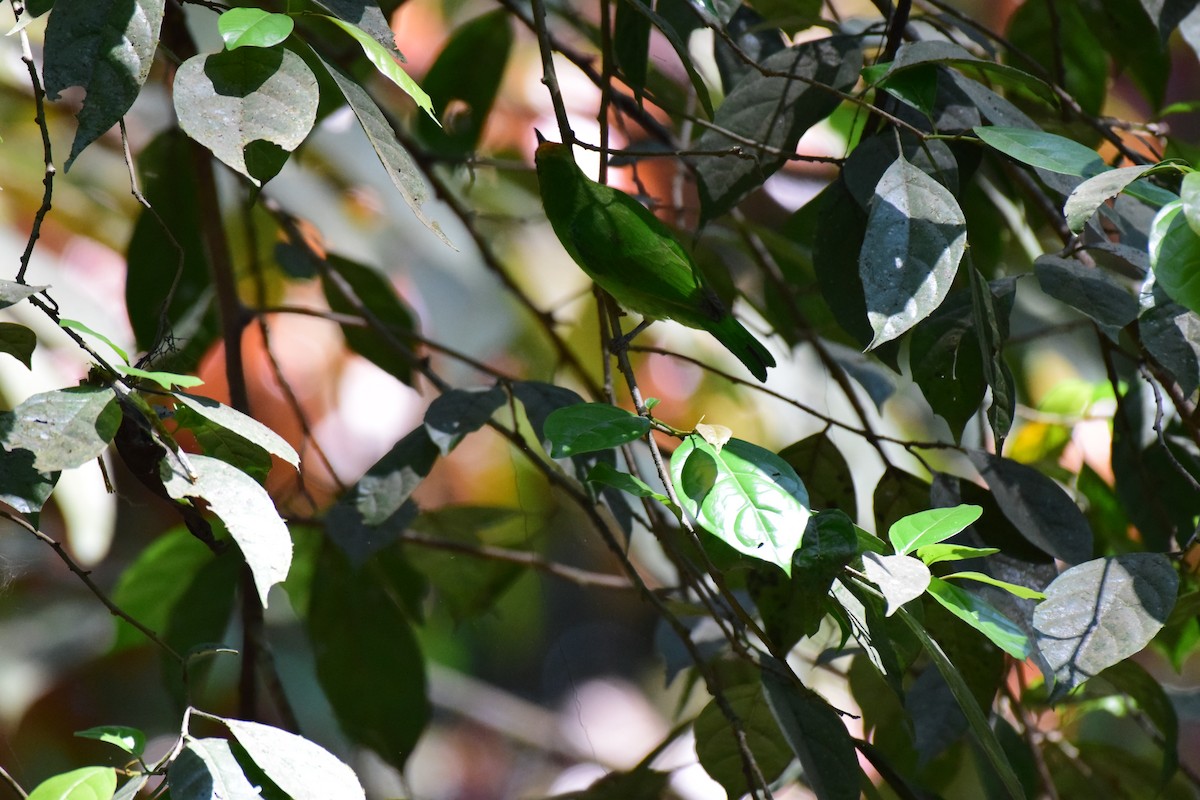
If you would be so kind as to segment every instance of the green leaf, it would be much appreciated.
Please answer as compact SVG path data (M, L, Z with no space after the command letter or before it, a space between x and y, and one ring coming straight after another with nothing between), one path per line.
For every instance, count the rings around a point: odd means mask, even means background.
M958 579L963 580L971 580L987 584L1004 590L1016 596L1024 599L1041 600L1046 598L1042 592L1020 585L1000 580L986 574L974 571L962 571L942 576L944 580Z
M671 478L682 505L705 529L739 552L780 566L786 574L791 575L793 553L799 548L810 515L806 489L789 464L771 452L739 439L732 439L719 451L696 436L690 436L675 450L670 463Z
M707 115L711 118L713 114L712 99L707 85L697 70L686 39L687 31L682 36L676 26L669 20L652 9L651 4L638 2L628 5L631 10L647 19L653 26L659 30L675 51L690 81L696 97Z
M454 248L437 223L427 217L421 207L428 198L428 191L419 169L408 152L401 145L390 123L373 99L357 81L331 62L317 55L319 59L335 82L352 109L393 185L420 222L433 232L442 242Z
M154 631L164 631L171 610L183 595L192 578L213 559L212 553L185 529L180 527L170 530L152 541L122 573L112 593L112 600L122 609ZM146 642L144 635L123 620L117 619L113 650L117 651Z
M370 572L355 572L337 552L327 547L316 564L307 626L315 654L318 679L344 731L354 741L371 749L388 763L402 770L431 714L426 689L424 660L410 625L377 578ZM367 692L362 689L372 686L388 686L386 692Z
M1106 669L1098 676L1109 683L1120 692L1130 697L1151 722L1162 736L1163 769L1160 775L1160 786L1164 786L1178 767L1179 721L1173 702L1161 683L1142 666L1133 660L1124 660Z
M1090 28L1089 21L1076 2L1058 3L1052 8L1043 3L1022 3L1009 20L1006 37L1012 45L1013 61L1017 52L1032 59L1042 67L1045 75L1055 75L1063 86L1088 114L1099 115L1107 94L1107 84L1110 71L1109 56Z
M918 547L915 554L928 566L936 563L986 557L1001 552L998 548L991 547L979 548L953 544L935 544Z
M1082 178L1088 178L1109 169L1098 154L1086 146L1068 138L1033 129L993 126L980 126L973 129L975 134L987 145L1022 163L1055 173Z
M1079 233L1101 205L1119 194L1135 181L1152 171L1153 167L1133 166L1105 171L1082 182L1069 195L1063 210L1064 216L1072 233Z
M127 366L130 362L129 355L125 350L117 345L109 338L103 334L94 330L82 322L76 320L63 318L59 320L59 325L64 328L78 331L82 333L87 334L98 339L111 348Z
M31 358L37 343L36 334L28 328L17 323L0 322L0 353L6 353L16 358L28 368L32 369Z
M353 770L320 746L298 735L259 723L222 717L222 721L253 760L274 783L294 800L327 800L332 797L341 800L365 799L365 793Z
M216 738L190 739L176 758L172 761L168 770L168 781L172 800L249 800L261 800L260 790L250 783L236 759L227 740Z
M1034 610L1033 621L1038 647L1053 671L1056 682L1054 696L1059 697L1091 677L1142 650L1164 625L1176 600L1178 577L1168 558L1161 553L1132 553L1088 561L1063 572L1045 590L1047 598Z
M960 505L953 508L935 508L904 517L892 525L888 532L888 537L898 554L904 555L924 546L940 543L962 531L976 521L982 514L982 510L979 506L969 505Z
M11 506L19 512L28 516L36 523L38 514L48 499L59 477L59 472L43 473L35 469L33 465L36 457L33 452L23 449L6 450L0 449L0 501Z
M206 397L191 395L181 392L173 393L177 403L205 420L217 429L258 447L276 456L298 470L300 462L299 456L287 441L261 422L233 408Z
M407 73L394 58L392 51L367 33L355 25L334 17L324 17L352 37L358 44L367 58L383 76L392 82L412 98L427 115L436 122L437 116L429 96Z
M1154 304L1142 309L1138 322L1138 330L1146 350L1161 364L1168 369L1184 393L1190 395L1200 384L1200 316L1195 312L1169 300L1163 290L1156 285L1152 295Z
M981 598L935 576L928 586L928 594L949 611L983 634L998 647L1020 661L1028 657L1030 649L1029 639L1018 626Z
M1149 251L1156 284L1172 299L1193 312L1200 313L1200 238L1190 226L1181 200L1164 206L1155 217L1150 232Z
M651 424L649 419L605 403L588 403L555 410L545 419L544 436L553 444L550 454L554 459L614 448L640 438L649 432Z
M860 797L863 777L853 741L837 712L819 695L801 686L788 682L771 670L763 669L762 686L766 701L784 738L802 765L804 780L817 798L824 800L855 800Z
M109 800L115 791L117 782L115 769L105 767L85 767L52 777L41 783L27 796L26 800Z
M138 378L153 382L165 391L172 391L175 387L184 388L193 388L204 384L203 380L195 376L161 371L150 371L126 365L116 364L113 370L122 376Z
M651 498L668 506L672 503L667 496L654 490L643 481L628 473L622 472L605 462L598 462L592 466L587 475L587 481L613 487L634 496Z
M805 486L808 492L811 508L838 509L853 515L857 510L857 499L851 470L842 453L825 431L795 443L780 451L779 456L793 467L799 475L805 476Z
M766 780L770 782L780 775L792 759L791 751L781 740L780 731L760 684L756 682L724 688L725 699L738 717L744 731L746 743ZM741 797L750 790L742 755L729 720L724 715L717 702L713 700L707 704L697 717L694 724L695 748L698 759L705 772L723 787L730 797Z
M426 412L424 423L430 439L439 449L442 455L446 455L468 434L480 429L490 421L495 413L507 403L508 396L499 386L475 390L452 389L444 392L432 402Z
M82 386L37 394L29 398L12 411L0 415L0 442L6 450L23 449L34 453L33 469L42 473L50 473L78 467L100 455L115 435L121 419L121 411L114 391L108 388Z
M321 281L325 297L332 311L343 314L357 315L361 313L359 304L386 330L386 334L370 325L340 324L341 330L348 347L405 384L412 384L413 357L404 350L412 345L412 334L417 328L416 316L399 295L390 280L380 272L366 265L335 255L329 255L325 261L330 270L321 272Z
M1182 179L1180 186L1180 198L1186 221L1193 232L1200 236L1200 172L1191 171L1185 174Z
M341 19L353 24L369 34L388 50L396 50L395 38L388 21L388 16L381 10L379 0L315 0L319 4ZM390 14L399 3L391 2L384 5Z
M226 165L245 176L256 186L271 179L281 168L286 157L271 157L260 163L255 158L263 149L277 148L285 154L295 150L307 137L315 122L319 93L315 76L299 56L283 48L247 47L215 54L194 56L183 63L176 72L173 93L175 110L181 128L192 138L207 148Z
M175 574L178 586L167 587L158 602L172 601L170 605L139 618L145 622L157 618L160 613L166 616L160 627L153 628L169 646L189 659L186 678L177 661L165 652L160 654L162 682L177 711L182 712L192 698L204 685L204 680L214 669L213 659L204 656L224 647L223 640L228 631L234 604L241 590L244 566L235 549L231 548L216 556L202 546L206 558L198 569ZM157 599L139 591L139 597L152 603ZM163 586L158 578L150 582L150 586ZM140 644L146 640L138 634Z
M1002 63L977 58L964 48L950 41L929 39L909 42L901 47L888 71L888 78L884 80L884 87L889 84L893 76L914 69L923 69L933 65L952 67L972 76L1023 90L1052 106L1058 106L1058 100L1049 84L1027 72ZM936 72L933 76L936 87Z
M647 8L651 5L647 0L623 0L617 4L614 22L613 34L614 60L624 82L630 87L635 97L640 100L645 89L648 66L651 26L649 18L639 10L630 7L635 3Z
M1100 267L1086 266L1076 260L1043 254L1035 262L1035 270L1039 284L1046 294L1072 307L1093 319L1109 338L1116 341L1121 330L1138 317L1139 309L1137 300L1125 285Z
M760 71L750 72L731 92L717 111L712 129L706 129L694 146L701 151L734 151L729 155L700 156L689 159L696 169L701 202L701 225L725 213L787 162L776 153L792 153L804 132L831 114L841 101L831 90L849 91L857 81L863 55L854 37L831 37L785 49L763 60ZM736 139L722 131L737 135Z
M37 286L0 279L0 309L6 308L22 301L33 295L48 289L45 285Z
M218 29L228 51L242 46L263 47L270 47L281 43L290 36L294 28L294 20L285 14L271 13L255 8L233 8L222 13L218 19Z
M871 552L867 552L862 555L864 572L868 580L877 585L887 602L885 616L889 616L906 603L922 595L930 584L931 574L927 566L919 560L905 555L882 555Z
M150 781L150 776L143 773L134 776L123 785L117 793L113 795L112 800L135 800L138 794L146 785Z
M995 497L1004 515L1027 540L1043 552L1070 564L1076 564L1088 559L1092 553L1092 533L1084 515L1062 488L1051 479L1029 466L982 451L970 451L968 455Z
M900 156L883 175L872 198L866 233L866 243L859 256L859 270L865 294L868 319L874 333L869 349L898 337L934 311L945 299L956 274L966 246L966 221L954 197L939 183Z
M922 512L930 507L930 486L929 482L892 466L887 468L880 478L873 495L873 515L877 533L886 531L897 521L908 515Z
M844 172L839 178L828 186L812 203L819 203L819 215L813 246L813 265L823 298L828 305L837 323L856 344L865 347L871 338L872 330L867 318L867 308L863 285L858 266L864 242L868 216L849 191Z
M271 498L255 480L240 470L218 459L193 454L189 459L194 476L184 474L174 459L164 459L161 463L163 484L172 498L182 501L189 499L203 500L211 511L223 521L239 547L251 572L263 606L267 607L267 597L270 587L286 578L291 561L292 549L291 537Z
M371 466L351 491L355 507L367 525L379 525L397 512L402 504L409 499L424 477L428 475L439 454L439 450L430 438L426 426L420 426L398 441L391 450Z
M47 98L58 101L61 91L72 86L81 86L86 92L86 99L78 114L78 128L65 168L69 170L75 159L86 147L119 122L134 103L149 73L157 47L165 0L58 0L55 13L49 19L45 35L43 76Z
M508 61L513 39L510 12L504 9L496 9L458 27L424 78L424 85L434 107L441 109L442 118L440 127L428 116L419 116L415 123L416 131L435 153L452 158L463 158L476 150L493 106ZM623 2L618 8L618 17L625 6Z
M75 736L82 738L95 739L115 746L132 755L140 757L144 752L146 741L146 735L140 729L124 726L111 725L95 727L75 732Z

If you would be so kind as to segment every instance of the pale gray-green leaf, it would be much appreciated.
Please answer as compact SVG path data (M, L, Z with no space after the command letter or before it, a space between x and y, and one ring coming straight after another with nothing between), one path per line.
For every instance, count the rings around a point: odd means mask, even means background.
M868 317L874 333L870 349L900 336L934 311L945 298L952 284L966 247L966 220L957 202L945 187L901 157L882 175L872 199L864 245L860 253L859 268L867 305Z
M250 476L221 460L193 454L188 460L194 473L194 481L182 471L177 459L167 458L162 461L162 476L166 489L172 498L182 501L188 499L203 500L215 515L221 519L240 548L247 564L251 570L262 604L266 607L269 588L287 578L292 556L292 543L288 529L265 490Z
M315 76L299 56L282 48L241 47L235 50L190 58L179 67L174 81L174 106L180 125L189 136L210 149L217 158L258 185L274 176L282 166L286 154L294 150L307 136L315 122L319 93ZM259 154L277 148L274 155Z
M401 146L392 127L376 103L361 85L331 62L320 59L332 77L358 119L370 143L380 160L390 180L419 221L432 231L441 241L453 248L452 244L446 236L438 223L428 218L422 207L428 198L428 191L418 168L409 153Z
M214 424L260 447L299 469L299 456L292 446L280 436L264 424L245 414L209 398L177 392L173 394L177 401Z
M29 398L15 409L0 416L0 442L6 450L23 449L34 453L33 469L41 473L50 473L78 467L100 455L112 439L120 423L121 413L114 390L104 387L81 386L38 394Z
M44 76L45 89L49 99L56 100L64 89L78 85L87 91L86 99L78 114L78 129L64 169L69 169L78 154L118 122L131 107L148 75L156 51L166 0L59 0L46 28Z
M1143 166L1130 166L1107 171L1083 181L1068 197L1064 207L1064 216L1072 232L1079 233L1099 207L1108 200L1122 192L1125 188L1148 172L1150 168Z
M906 603L922 595L928 586L932 575L927 566L918 559L904 555L882 555L867 551L863 556L864 571L868 579L877 585L887 601L887 609L884 615L889 616Z
M19 302L39 292L43 291L50 287L43 285L35 286L8 280L0 279L0 309L6 308Z
M168 780L173 800L261 800L261 789L250 783L234 756L227 740L215 738L191 739L176 758L172 761L168 771Z
M334 797L340 800L365 800L365 793L353 770L322 747L300 736L266 725L254 722L223 718L223 722L254 761L270 778L294 800L327 800Z
M395 37L386 17L381 10L377 0L317 0L317 3L331 12L339 18L355 25L370 35L378 42L390 50L396 51Z
M1056 681L1055 694L1060 695L1107 668L1141 651L1162 628L1175 603L1178 586L1178 577L1168 558L1160 553L1132 553L1089 561L1063 572L1045 590L1047 599L1038 605L1033 614L1037 645L1053 670Z

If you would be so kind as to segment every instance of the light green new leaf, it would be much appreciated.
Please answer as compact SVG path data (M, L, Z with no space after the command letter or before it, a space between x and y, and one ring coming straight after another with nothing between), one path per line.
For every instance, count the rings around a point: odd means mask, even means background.
M0 322L0 353L5 353L11 355L19 360L28 368L32 368L31 359L37 343L36 335L31 329L16 323Z
M1151 227L1148 247L1156 284L1172 299L1193 312L1200 313L1200 237L1191 228L1183 211L1182 200L1164 206L1155 217Z
M1056 173L1083 178L1087 178L1109 169L1101 157L1092 149L1071 139L1035 129L994 126L978 126L973 132L987 145L1024 164Z
M776 564L790 576L793 554L800 545L810 515L807 491L791 466L771 452L739 439L731 439L719 452L698 436L689 436L672 455L670 467L672 481L683 507L704 528L738 551L752 557Z
M966 248L966 220L954 196L944 186L900 156L882 175L872 198L865 239L872 244L861 249L859 267L873 337L869 349L895 339L932 313L942 303L950 289Z
M343 800L365 800L365 793L353 770L322 747L298 735L256 722L222 718L223 722L254 761L268 777L294 800L326 800L331 797Z
M255 8L233 8L221 14L218 20L218 29L228 51L243 46L270 47L280 43L287 39L294 29L294 20L285 14L271 13Z
M12 411L0 415L0 442L7 451L19 448L34 452L33 468L40 474L75 468L97 457L109 445L120 423L121 413L114 390L102 387L80 386L37 394L29 398Z
M52 777L37 786L25 800L109 800L115 791L117 782L115 769L95 766L78 769Z
M900 607L923 594L929 585L931 578L931 574L927 566L919 560L905 555L882 555L871 552L866 552L862 555L864 571L868 580L877 585L887 601L885 616L890 616Z
M997 579L989 575L975 571L963 571L942 576L946 580L957 579L974 581L987 584L1004 590L1016 596L1024 599L1041 600L1045 599L1045 595L1041 592L1025 586Z
M933 544L919 547L915 553L927 566L935 563L985 557L1000 552L998 548L989 547L985 548L978 548L952 544Z
M176 73L173 92L175 109L180 125L189 136L205 146L226 165L247 177L257 186L274 177L282 167L290 153L304 141L314 124L319 100L319 90L315 76L299 56L281 47L246 47L214 54L194 56L183 63Z
M157 47L166 0L58 0L46 28L44 76L45 90L49 99L57 100L64 89L77 85L86 89L86 99L78 114L78 128L65 168L69 170L78 154L118 122L134 103L149 73Z
M649 431L651 424L648 419L605 403L589 403L557 409L546 418L543 430L543 436L552 443L551 455L554 459L614 448L642 437Z
M379 0L317 0L318 4L346 22L354 24L377 40L381 45L390 50L396 50L395 37L388 20L380 6ZM393 9L400 3L394 0L384 5L389 9ZM400 53L400 59L404 62L404 56Z
M444 243L453 248L452 244L441 229L439 224L428 217L421 207L428 198L428 191L420 172L411 156L400 143L388 120L361 84L331 62L318 56L351 107L392 183L419 221L428 228Z
M980 518L982 511L982 507L971 505L961 505L953 508L936 508L906 516L892 525L888 533L888 537L898 554L907 554L921 547L939 543L957 534Z
M195 474L194 481L181 471L176 459L163 459L160 466L164 485L171 497L177 500L198 499L204 501L214 514L222 520L238 545L251 572L262 603L265 608L270 587L286 578L292 559L292 543L288 529L265 490L246 473L218 459L194 454L188 459Z
M1131 184L1143 176L1154 168L1142 166L1132 166L1106 171L1087 179L1074 189L1068 197L1063 210L1065 218L1071 231L1075 233L1081 232L1087 222L1102 204L1121 193Z
M204 384L203 380L196 376L169 372L144 370L136 367L118 364L113 366L114 371L123 376L138 378L155 383L165 391L170 391L177 387L182 388L193 388Z
M1024 660L1029 654L1030 644L1028 638L1018 626L981 598L934 576L931 580L927 590L929 595L952 613L983 634L998 647L1019 660Z
M290 444L266 425L243 413L209 398L177 392L173 394L177 402L199 415L209 422L259 447L276 456L298 469L300 460L298 454Z
M191 739L171 764L168 771L168 780L172 797L179 800L261 800L260 788L251 784L238 763L227 740L216 738Z
M351 36L359 45L368 59L380 73L409 95L426 114L436 122L438 121L430 97L407 73L400 65L391 52L373 37L355 25L333 17L324 17L329 21Z
M84 323L76 320L63 318L59 322L60 327L77 331L91 336L101 341L114 351L125 364L129 364L130 360L128 354L125 350L114 343L110 338L99 332L91 328Z
M75 736L82 738L95 739L115 746L132 755L140 757L144 752L146 741L145 733L139 729L125 726L101 726L75 732Z

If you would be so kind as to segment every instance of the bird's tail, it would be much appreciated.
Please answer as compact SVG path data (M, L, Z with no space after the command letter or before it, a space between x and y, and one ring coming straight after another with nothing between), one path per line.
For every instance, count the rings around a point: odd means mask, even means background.
M710 330L720 343L739 359L759 381L765 382L768 368L777 366L775 360L768 350L739 322L731 315L726 315L720 323L713 326Z

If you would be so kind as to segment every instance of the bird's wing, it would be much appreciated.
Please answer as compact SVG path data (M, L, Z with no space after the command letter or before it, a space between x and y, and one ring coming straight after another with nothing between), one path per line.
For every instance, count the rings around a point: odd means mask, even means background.
M705 328L725 315L726 311L720 301L703 282L691 259L662 223L628 195L612 192L598 195L577 213L570 227L570 238L582 261L581 265L598 284L629 310L647 317L673 320L690 327Z

